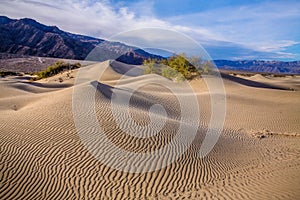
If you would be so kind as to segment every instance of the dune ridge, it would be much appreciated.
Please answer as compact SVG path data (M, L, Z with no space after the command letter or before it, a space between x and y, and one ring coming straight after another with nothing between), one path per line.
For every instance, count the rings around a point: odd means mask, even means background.
M261 140L251 136L247 130L262 130L267 129L277 133L285 132L299 134L300 126L300 111L299 92L272 88L254 87L229 79L224 79L227 98L227 111L224 129L217 143L209 155L201 159L197 156L206 132L211 114L209 93L202 79L192 81L191 84L199 101L200 121L196 136L186 152L171 164L159 170L145 173L128 173L116 170L104 164L91 155L82 142L75 128L72 111L72 99L74 79L64 79L63 84L57 81L58 77L66 77L62 74L30 84L27 80L10 77L0 79L0 195L0 199L176 199L296 199L300 194L300 137L284 137L279 134L269 135ZM112 61L107 61L89 66L92 71L100 67L107 68L102 77L90 83L92 87L96 87L95 104L98 122L105 131L107 138L118 147L133 152L144 153L154 151L168 144L175 135L180 123L180 112L178 98L162 85L146 85L134 93L130 101L129 111L134 121L143 127L150 123L149 108L157 102L163 105L168 116L158 113L151 116L159 120L167 120L160 134L147 138L138 138L127 134L118 127L110 107L112 90L125 90L131 84L143 84L145 80L150 79L160 83L163 78L156 75L148 75L138 76L141 71L137 68L134 73L125 75L132 66ZM285 80L285 84L297 82L299 78L295 77ZM163 163L147 163L149 168ZM92 144L95 150L99 144L95 140ZM112 162L119 162L116 158L111 157ZM124 128L132 125L123 123ZM79 72L70 72L75 76ZM191 95L183 92L179 95ZM86 130L93 133L94 129ZM182 148L180 143L176 148ZM124 80L118 81L123 76Z

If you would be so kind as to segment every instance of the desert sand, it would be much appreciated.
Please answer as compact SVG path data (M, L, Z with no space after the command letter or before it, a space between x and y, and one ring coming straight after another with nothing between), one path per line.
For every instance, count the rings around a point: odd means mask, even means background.
M96 159L85 147L74 125L72 106L72 96L74 89L74 82L78 72L74 70L35 82L30 82L28 77L12 77L0 78L0 199L297 199L300 195L300 82L300 76L266 77L259 75L248 77L224 75L223 79L226 93L226 117L221 136L211 152L204 159L197 156L210 120L210 97L205 82L201 79L190 81L201 107L199 125L195 139L187 151L174 162L167 166L157 170L143 173L133 173L117 170ZM108 138L118 147L133 152L146 152L161 148L171 141L180 124L180 113L178 100L171 92L162 86L153 84L139 88L132 98L130 109L132 118L140 125L147 125L149 121L148 108L155 103L161 103L167 113L167 118L158 114L151 117L167 121L160 135L146 139L134 137L125 133L116 126L109 102L112 97L112 89L124 88L131 84L141 84L150 79L160 83L163 78L157 75L127 76L119 82L120 76L133 67L114 61L108 61L88 66L92 70L98 67L108 68L99 80L94 80L91 85L98 82L95 98L95 108L99 123L105 131ZM58 78L63 78L63 82L59 82ZM124 127L133 126L125 123ZM118 162L113 157L112 162Z

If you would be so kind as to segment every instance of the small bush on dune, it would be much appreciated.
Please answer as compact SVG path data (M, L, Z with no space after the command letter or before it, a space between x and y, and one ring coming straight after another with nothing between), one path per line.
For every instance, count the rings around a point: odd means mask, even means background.
M184 81L185 78L184 77L181 73L174 69L169 67L164 67L163 69L162 67L162 71L161 75L164 77L178 82L183 81Z
M37 77L34 77L33 80L38 80L44 78L50 77L60 73L66 70L70 70L75 69L81 67L81 64L79 63L71 64L60 61L58 61L54 63L55 64L50 66L46 69L36 73Z
M198 76L202 73L209 73L209 68L210 66L207 62L206 64L202 62L200 58L195 57L187 58L186 54L181 54L179 55L175 55L167 59L161 60L148 60L144 61L143 65L145 66L144 74L148 74L153 73L158 74L172 80L178 81L182 81L185 79L190 80Z
M9 71L0 71L0 77L10 76L14 76L19 75L18 73Z
M145 66L144 70L144 74L161 74L161 67L162 65L160 61L155 59L146 59L148 60L144 60L143 65Z

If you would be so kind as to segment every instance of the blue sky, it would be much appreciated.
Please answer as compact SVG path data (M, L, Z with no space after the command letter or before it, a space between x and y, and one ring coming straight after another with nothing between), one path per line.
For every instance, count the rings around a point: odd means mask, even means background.
M203 45L213 59L251 59L274 60L300 60L300 1L293 0L271 1L261 0L263 1L213 0L208 1L200 0L187 0L183 1L175 0L134 0L130 1L108 0L89 0L85 1L73 0L40 0L2 0L0 3L0 14L13 18L21 18L26 17L33 18L47 25L56 25L60 28L70 32L83 34L101 38L109 38L113 35L121 32L139 28L158 27L177 31L187 35Z

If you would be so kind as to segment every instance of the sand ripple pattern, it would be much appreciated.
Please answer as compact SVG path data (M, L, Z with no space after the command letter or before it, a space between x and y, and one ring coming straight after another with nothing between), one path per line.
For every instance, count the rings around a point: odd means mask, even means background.
M64 87L41 92L22 92L21 87L14 87L14 83L3 85L0 79L0 92L7 91L7 96L0 99L0 199L179 199L298 199L300 189L300 142L299 137L291 137L279 135L275 135L262 139L255 138L242 130L238 131L245 122L239 119L248 119L252 123L256 117L255 108L248 104L250 111L238 119L230 115L226 120L224 130L218 142L208 156L199 159L198 153L205 136L210 118L209 94L198 92L197 97L203 107L200 111L199 125L193 141L185 153L180 156L177 160L158 170L144 173L131 173L117 170L101 162L92 155L85 147L77 133L73 120L72 109L72 97L73 87ZM180 125L180 118L181 112L177 108L180 101L168 89L156 86L146 86L135 92L130 101L129 112L136 124L147 125L150 121L148 110L153 104L162 103L168 118L160 113L154 113L155 117L167 121L160 133L147 138L140 138L125 134L123 130L118 127L110 106L109 94L99 85L95 97L95 110L98 122L105 131L107 138L115 145L128 151L145 153L157 150L171 141ZM299 122L295 116L290 116L296 123L285 126L286 122L277 119L277 107L273 107L274 112L270 114L264 113L269 119L253 128L260 130L264 126L278 132L285 127L287 132L296 132ZM243 106L245 102L240 96L236 97L236 91L240 89L247 93L253 92L253 89L240 85L231 86L229 82L225 84L231 98L228 102L229 114L232 114L233 110ZM290 101L299 97L298 93L289 93L264 89L252 94L251 100L254 104L262 101L261 97L262 93L290 95ZM114 80L110 78L119 74L109 71L105 85L113 86ZM96 150L99 144L96 139L92 144ZM294 109L300 108L299 103L293 102ZM133 77L132 81L139 81L138 77ZM34 86L26 91L35 91ZM86 131L96 131L91 127ZM131 83L128 79L124 85ZM123 127L130 126L124 122ZM17 110L12 106L17 104ZM17 83L22 86L22 81Z

